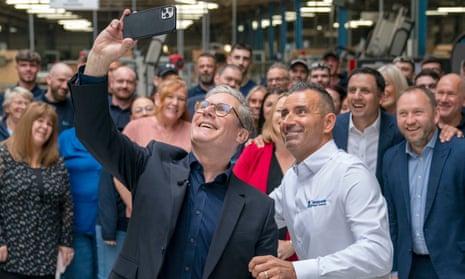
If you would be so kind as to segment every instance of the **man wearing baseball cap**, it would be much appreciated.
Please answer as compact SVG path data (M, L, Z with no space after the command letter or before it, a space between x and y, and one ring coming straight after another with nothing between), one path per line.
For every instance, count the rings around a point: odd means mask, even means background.
M169 63L159 67L157 73L153 78L153 88L151 96L154 96L157 90L157 86L164 80L175 77L179 77L179 73L177 68L173 64Z
M322 57L322 61L330 67L330 85L337 85L341 86L346 89L347 87L347 73L340 73L340 58L338 54L332 51L327 51Z
M292 87L293 84L298 81L306 82L309 73L309 69L307 64L305 60L301 59L296 59L291 61L289 68L289 72L290 82L289 87Z

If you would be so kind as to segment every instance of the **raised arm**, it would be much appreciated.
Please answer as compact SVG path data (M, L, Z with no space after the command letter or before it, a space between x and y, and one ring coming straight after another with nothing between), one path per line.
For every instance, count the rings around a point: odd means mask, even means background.
M137 41L130 38L123 38L123 23L124 17L130 13L130 9L125 9L122 16L119 20L115 19L98 35L89 53L84 74L97 77L106 75L110 64L121 57L127 52L134 47Z

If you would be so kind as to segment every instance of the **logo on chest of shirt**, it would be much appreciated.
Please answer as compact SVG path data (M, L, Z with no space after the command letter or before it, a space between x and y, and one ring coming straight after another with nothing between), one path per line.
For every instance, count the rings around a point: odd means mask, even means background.
M319 206L323 206L327 205L327 200L325 199L321 199L323 200L309 200L307 204L307 208L310 208Z

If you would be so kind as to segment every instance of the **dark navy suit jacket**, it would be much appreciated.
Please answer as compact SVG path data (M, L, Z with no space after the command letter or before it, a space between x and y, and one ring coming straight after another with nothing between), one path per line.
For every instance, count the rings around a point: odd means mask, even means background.
M443 144L438 139L434 148L429 177L426 201L424 225L423 229L425 240L434 269L440 278L465 278L465 272L465 140L454 138L449 142ZM407 279L411 268L413 243L412 241L408 165L408 156L405 151L405 141L388 150L384 157L383 173L385 196L388 204L390 223L391 236L394 248L394 263L393 270L398 271L399 279Z
M388 148L393 146L403 140L403 136L399 131L397 127L396 118L388 113L381 111L380 126L380 131L377 157L376 176L378 180L382 190L383 190L382 169L382 162L383 156L385 152ZM349 126L351 113L345 113L337 116L336 124L333 130L333 136L337 146L342 149L347 150L348 146Z
M158 278L166 255L166 250L174 232L180 212L184 202L188 185L181 181L187 181L190 172L187 152L179 148L159 142L152 141L147 147L141 147L131 141L117 130L108 112L107 82L95 83L97 84L72 85L71 89L75 111L76 133L81 142L102 165L106 169L128 187L132 194L134 205L125 240L121 253L115 263L109 278L116 279L124 278L133 279ZM277 255L278 232L274 217L274 203L269 197L240 180L233 173L228 183L223 205L204 268L203 279L212 278L253 278L248 270L248 264L252 257L259 255Z

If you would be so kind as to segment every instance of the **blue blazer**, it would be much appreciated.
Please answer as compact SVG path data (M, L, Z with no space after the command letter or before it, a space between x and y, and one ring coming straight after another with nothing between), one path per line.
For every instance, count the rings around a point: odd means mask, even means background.
M376 176L381 187L382 192L383 191L382 168L383 155L387 149L399 143L404 139L402 135L399 131L397 127L396 118L393 116L381 110L380 127L380 131L377 156ZM348 147L349 125L351 113L345 113L337 116L336 122L335 126L333 130L333 136L337 146L346 151Z
M438 139L434 148L427 191L424 226L423 230L427 247L434 269L440 278L465 278L465 166L464 162L465 154L465 140L454 138L450 142L442 143ZM393 271L397 270L399 278L408 278L411 267L413 245L412 241L408 165L408 156L405 151L406 141L388 150L384 157L383 175L386 199L388 204L390 223L391 236L394 248L394 260Z

